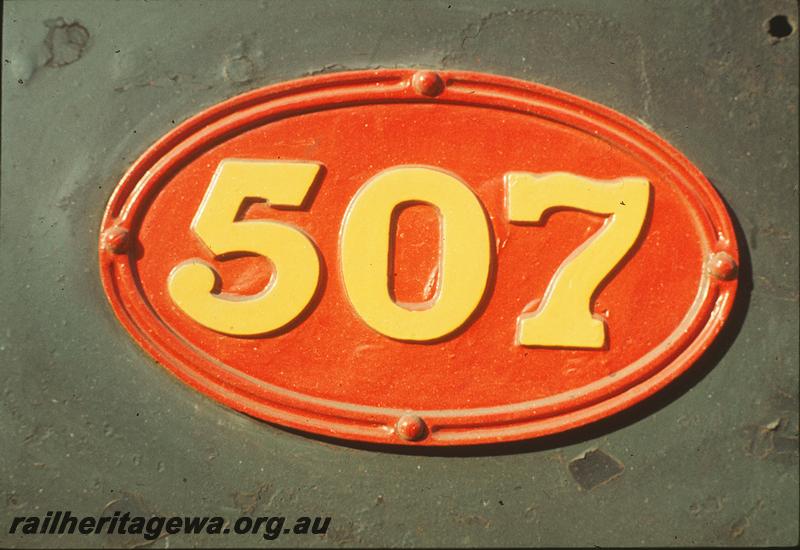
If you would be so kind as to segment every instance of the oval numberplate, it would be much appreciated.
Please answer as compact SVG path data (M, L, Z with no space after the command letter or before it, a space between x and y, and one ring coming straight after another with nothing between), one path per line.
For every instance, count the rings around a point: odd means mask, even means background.
M142 347L180 379L224 404L264 420L329 436L375 442L426 445L476 444L529 438L566 430L607 416L649 396L687 369L720 330L734 298L738 257L731 221L711 185L689 161L655 134L614 111L554 89L516 80L477 73L380 70L317 76L254 90L213 107L185 122L154 144L130 169L113 193L100 230L100 263L103 286L120 321Z

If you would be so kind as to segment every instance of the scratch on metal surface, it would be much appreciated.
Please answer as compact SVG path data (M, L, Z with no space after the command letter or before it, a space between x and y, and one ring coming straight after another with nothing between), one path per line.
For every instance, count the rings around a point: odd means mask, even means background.
M471 22L461 30L460 35L459 45L455 52L451 51L444 54L440 62L442 67L446 67L453 59L464 52L466 48L467 41L477 38L491 20L499 16L526 15L534 15L536 10L514 9L512 10L492 11L485 14L479 18L477 22Z
M437 264L431 271L427 279L423 292L423 299L427 301L432 299L437 286L438 277L439 273L439 267Z
M643 102L643 109L645 116L649 119L651 115L652 89L647 70L646 64L644 43L641 36L637 36L636 39L639 46L639 52L638 59L640 80L643 90L644 99Z

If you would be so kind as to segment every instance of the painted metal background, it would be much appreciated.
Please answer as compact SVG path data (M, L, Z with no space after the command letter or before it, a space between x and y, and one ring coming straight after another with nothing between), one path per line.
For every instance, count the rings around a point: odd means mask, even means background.
M325 538L282 537L278 543L286 545L785 545L798 543L798 31L779 39L766 22L781 14L796 28L798 14L795 2L572 2L212 2L6 2L3 8L2 180L0 200L0 479L2 518L0 546L42 546L42 539L7 536L9 517L63 509L90 515L113 509L168 515L331 515L334 521ZM96 274L96 241L101 213L112 189L130 163L173 124L217 102L251 88L318 72L395 66L477 70L541 82L602 103L644 122L678 148L710 178L735 214L742 258L740 291L730 325L702 360L674 385L634 409L590 427L532 442L473 449L405 450L338 444L279 429L226 409L179 383L138 348L112 316ZM200 545L251 546L263 543L252 537L171 536L154 542L153 547ZM141 539L69 537L46 540L48 546L134 545Z

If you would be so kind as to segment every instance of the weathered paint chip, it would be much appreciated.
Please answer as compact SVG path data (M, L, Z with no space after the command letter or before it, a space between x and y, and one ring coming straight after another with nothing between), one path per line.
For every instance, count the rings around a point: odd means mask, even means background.
M75 62L82 56L88 44L90 36L88 30L78 22L67 23L62 17L44 22L49 29L45 42L48 54L48 58L45 65L51 67L62 67Z
M608 482L621 475L624 470L624 465L611 456L598 449L591 449L583 453L571 461L568 466L570 473L582 489L589 490Z

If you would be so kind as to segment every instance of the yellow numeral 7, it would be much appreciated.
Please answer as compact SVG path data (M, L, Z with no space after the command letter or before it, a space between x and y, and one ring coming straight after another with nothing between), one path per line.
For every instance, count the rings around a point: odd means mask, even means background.
M585 348L602 349L606 340L605 321L591 312L591 300L597 288L636 243L647 215L651 184L644 178L630 177L612 181L601 181L566 173L538 174L512 172L505 175L508 217L511 222L540 222L546 211L554 209L576 209L608 216L603 227L563 262L550 283L536 312L520 314L517 320L516 343L523 346Z

